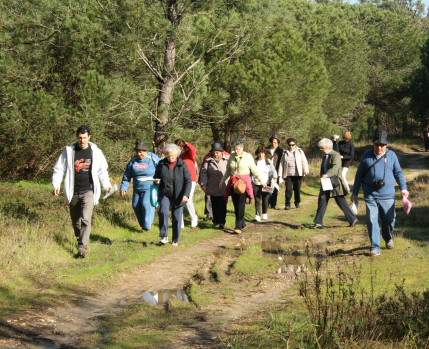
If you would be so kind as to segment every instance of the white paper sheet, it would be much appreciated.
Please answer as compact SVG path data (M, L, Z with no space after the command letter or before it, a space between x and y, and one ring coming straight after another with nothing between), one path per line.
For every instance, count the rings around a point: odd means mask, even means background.
M110 196L115 192L118 190L117 184L114 184L112 188L110 190L103 198L103 200L104 200Z
M323 191L326 191L333 190L332 182L331 182L330 178L320 178Z
M357 201L353 201L352 204L351 208L352 212L356 215L358 212L358 203Z
M137 179L140 181L154 181L154 178L150 177L141 177Z

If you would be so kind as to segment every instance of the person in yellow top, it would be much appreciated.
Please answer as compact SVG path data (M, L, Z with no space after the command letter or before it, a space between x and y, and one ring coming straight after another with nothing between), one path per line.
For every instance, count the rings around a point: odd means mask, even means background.
M245 213L245 209L246 195L253 199L253 191L251 181L250 172L262 183L261 179L255 164L253 157L250 153L244 152L244 142L240 139L235 139L232 143L233 152L230 157L227 166L226 171L219 185L220 188L229 177L229 183L227 187L226 196L231 192L231 193L236 219L234 232L240 234L246 226L244 219ZM246 184L246 190L243 194L235 193L231 186L232 183L239 178L244 180Z

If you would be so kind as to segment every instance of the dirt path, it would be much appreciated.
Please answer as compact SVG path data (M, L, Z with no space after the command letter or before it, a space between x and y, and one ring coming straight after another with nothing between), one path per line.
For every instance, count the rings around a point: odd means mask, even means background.
M216 255L222 246L243 243L243 238L258 239L264 225L249 224L249 228L243 236L224 233L212 239L206 240L188 248L180 247L170 254L157 260L150 264L128 273L123 273L115 283L95 297L85 298L78 304L49 309L42 313L29 312L21 314L18 319L6 320L10 330L5 334L0 333L0 348L75 348L79 346L79 339L97 330L102 319L119 313L122 308L121 302L131 302L141 299L143 290L167 290L182 289L196 270L209 268L216 259ZM234 303L223 306L220 304L216 312L204 314L205 320L190 326L177 342L171 344L171 348L217 348L218 330L226 323L233 321L249 314L256 308L265 304L269 301L278 300L285 289L290 286L294 278L293 274L281 274L263 281L257 292L250 293L238 288L234 294ZM426 154L412 153L398 154L402 165L406 167L409 174L407 180L412 179L423 173L427 173L429 158ZM332 238L332 232L327 229L318 235L314 242L327 241ZM354 234L351 238L353 246L359 246L366 238L366 234ZM276 217L283 215L284 210L270 211L270 221L276 221ZM301 204L317 206L317 197L311 197ZM285 229L285 225L279 225L278 229ZM164 248L175 248L169 245Z

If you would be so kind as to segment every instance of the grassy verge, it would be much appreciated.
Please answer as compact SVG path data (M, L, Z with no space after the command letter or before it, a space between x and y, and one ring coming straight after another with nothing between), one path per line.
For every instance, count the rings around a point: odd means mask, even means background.
M204 321L204 314L214 316L222 309L233 308L241 300L277 282L286 282L275 274L283 262L264 253L262 241L276 242L282 254L300 257L307 271L289 277L280 299L265 302L241 314L238 320L226 323L221 321L210 323L211 332L219 335L219 345L230 348L345 347L424 347L425 333L419 325L427 307L429 276L429 237L427 231L427 212L429 192L426 176L417 177L409 186L413 208L408 217L401 210L398 196L395 250L384 250L376 259L368 257L369 242L366 231L364 204L361 200L358 226L351 229L333 201L329 204L324 223L328 228L321 231L308 230L316 211L319 182L318 176L305 177L302 192L302 204L299 210L269 211L269 221L249 226L240 243L224 247L209 270L196 270L186 290L194 303L170 302L168 308L129 303L120 317L105 320L102 328L81 345L90 348L98 347L111 348L165 347L178 342L184 330ZM90 294L107 285L121 272L154 260L173 250L156 246L158 230L155 226L149 234L139 234L130 201L114 197L97 207L88 257L83 260L74 259L75 241L64 199L50 197L50 184L20 182L16 183L0 183L0 222L2 249L0 253L0 317L31 307L41 307L75 299L77 294ZM221 233L203 222L189 236L189 220L180 240L185 248ZM195 200L197 213L203 217L203 193L197 191ZM311 160L311 173L317 174L321 159ZM253 205L246 208L246 220L251 221L255 213ZM233 227L232 205L230 202L226 226ZM277 207L284 207L284 192L282 188ZM354 178L356 163L348 172L348 179ZM380 325L390 319L392 323L388 330Z

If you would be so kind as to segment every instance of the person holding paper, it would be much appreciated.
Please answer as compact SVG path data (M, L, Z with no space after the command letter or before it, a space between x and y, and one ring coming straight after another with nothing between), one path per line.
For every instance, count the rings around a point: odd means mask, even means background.
M60 192L60 188L62 180L65 174L64 189L64 193L69 204L70 212L75 235L78 241L78 258L85 258L91 230L91 222L93 210L93 206L98 204L101 192L100 183L108 193L112 187L107 170L108 167L107 162L102 152L94 143L90 142L91 134L89 127L82 125L77 129L76 134L77 142L65 148L59 157L54 167L52 180L53 190L53 195L58 196Z
M280 163L278 174L283 178L286 183L286 188L285 195L286 199L285 208L287 210L291 209L291 204L292 194L294 194L294 203L296 208L299 208L301 200L300 195L301 186L303 177L309 173L309 169L308 162L303 150L297 146L298 140L293 137L287 138L288 149L284 150Z
M408 194L405 178L397 157L393 151L387 148L388 141L387 136L387 132L383 130L377 130L373 139L373 149L367 151L363 155L356 173L351 201L357 201L360 188L362 185L366 209L367 225L369 237L371 242L370 255L375 256L380 255L380 234L379 217L381 220L381 234L386 244L386 249L394 249L394 244L392 239L396 213L395 210L395 181L397 182L402 195L407 200Z
M342 175L341 158L340 154L333 149L333 142L327 138L323 138L318 144L320 150L323 154L323 158L320 171L322 186L319 194L318 205L316 216L313 221L315 224L312 229L323 229L323 220L330 197L334 198L337 204L343 212L351 227L355 226L357 222L357 218L350 209L344 196L348 194L347 188L344 183L344 180ZM324 182L328 181L332 182L326 186Z
M255 160L256 167L259 173L260 179L263 181L261 182L252 174L252 182L253 190L255 201L255 206L256 214L254 220L259 222L261 219L261 215L263 220L267 220L268 218L267 214L270 194L270 192L264 190L263 184L271 186L271 181L276 184L277 180L277 173L272 160L268 159L267 155L268 151L265 147L261 145L257 149L255 153L258 156ZM261 200L262 202L262 216L261 213Z
M150 202L150 190L157 165L160 159L157 155L149 151L145 141L141 140L136 140L135 147L136 154L128 163L123 176L120 191L121 197L124 197L131 181L133 178L133 189L132 206L142 231L149 231L154 219L155 209Z

